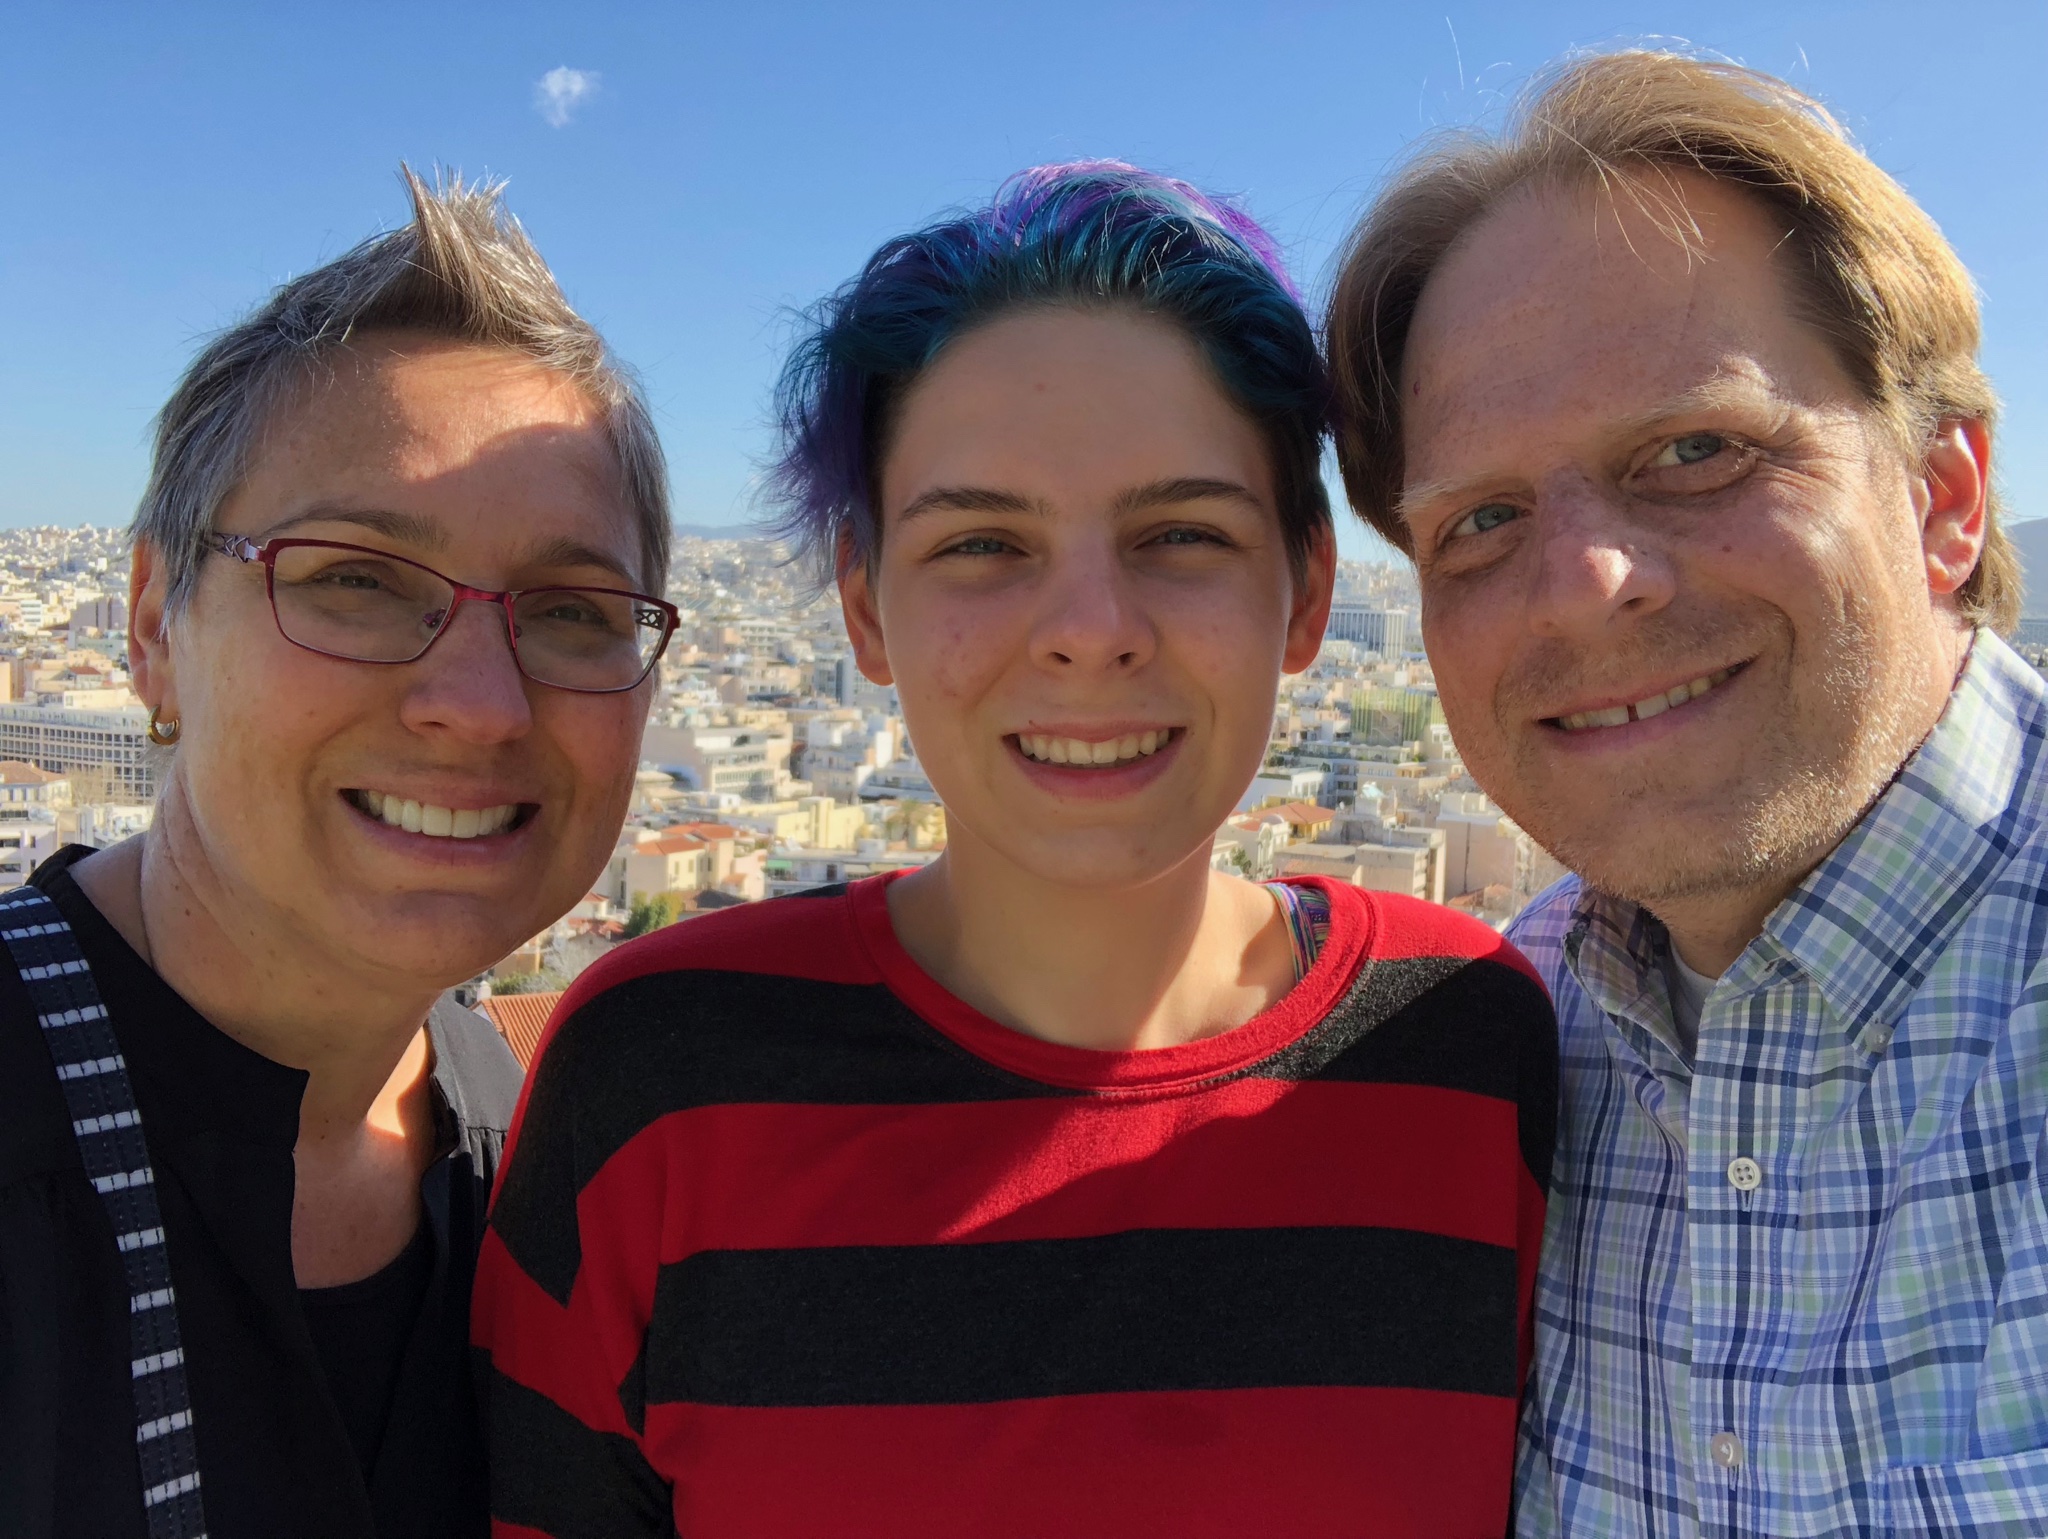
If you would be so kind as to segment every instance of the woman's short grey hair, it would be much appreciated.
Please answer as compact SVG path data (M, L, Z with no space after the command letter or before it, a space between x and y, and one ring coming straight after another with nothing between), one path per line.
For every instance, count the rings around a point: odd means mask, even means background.
M355 337L367 332L402 332L516 351L574 381L601 410L624 492L639 520L645 582L653 594L664 587L671 530L664 456L640 388L593 327L573 310L534 244L501 204L502 184L465 185L455 177L430 188L409 167L401 170L414 210L410 225L366 240L342 256L281 286L259 310L212 339L190 366L157 419L152 472L130 533L153 544L167 571L166 617L182 608L195 586L214 517L246 474L270 416Z

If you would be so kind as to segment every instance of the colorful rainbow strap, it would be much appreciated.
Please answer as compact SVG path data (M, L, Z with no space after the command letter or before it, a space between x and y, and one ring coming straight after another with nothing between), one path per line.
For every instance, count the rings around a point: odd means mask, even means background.
M77 939L52 901L35 887L24 887L0 897L0 932L19 969L54 1062L86 1173L110 1217L128 1284L132 1387L145 1512L150 1539L205 1539L205 1524L184 1357L154 1177L124 1059Z
M1295 982L1300 982L1314 965L1328 936L1331 920L1331 906L1327 895L1317 888L1282 882L1262 883L1274 897L1289 931L1295 961Z

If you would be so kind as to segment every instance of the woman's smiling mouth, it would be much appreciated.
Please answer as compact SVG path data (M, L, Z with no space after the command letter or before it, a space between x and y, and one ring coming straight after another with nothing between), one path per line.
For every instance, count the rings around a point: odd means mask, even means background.
M390 826L436 838L472 839L498 834L522 821L532 804L512 803L480 808L451 808L376 790L350 788L342 794L359 811Z

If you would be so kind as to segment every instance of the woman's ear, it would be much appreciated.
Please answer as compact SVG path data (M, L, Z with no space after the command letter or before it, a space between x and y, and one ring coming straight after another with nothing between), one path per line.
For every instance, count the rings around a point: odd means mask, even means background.
M856 664L863 676L876 685L887 686L893 684L875 592L875 560L856 548L851 531L841 532L835 556L842 610Z
M1314 534L1295 579L1282 668L1285 673L1298 673L1312 665L1321 647L1333 597L1336 552L1333 526L1324 523Z
M179 717L166 623L170 571L161 553L147 537L135 541L131 562L127 656L136 694L146 706L170 721Z

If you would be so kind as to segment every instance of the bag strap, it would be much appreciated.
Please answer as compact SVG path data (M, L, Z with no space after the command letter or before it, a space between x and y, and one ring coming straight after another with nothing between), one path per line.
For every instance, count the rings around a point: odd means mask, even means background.
M51 899L33 886L0 895L0 931L28 991L60 1083L85 1169L112 1222L128 1285L132 1388L147 1530L151 1539L205 1539L199 1472L183 1350L155 1181L129 1076L104 1005L73 932Z

